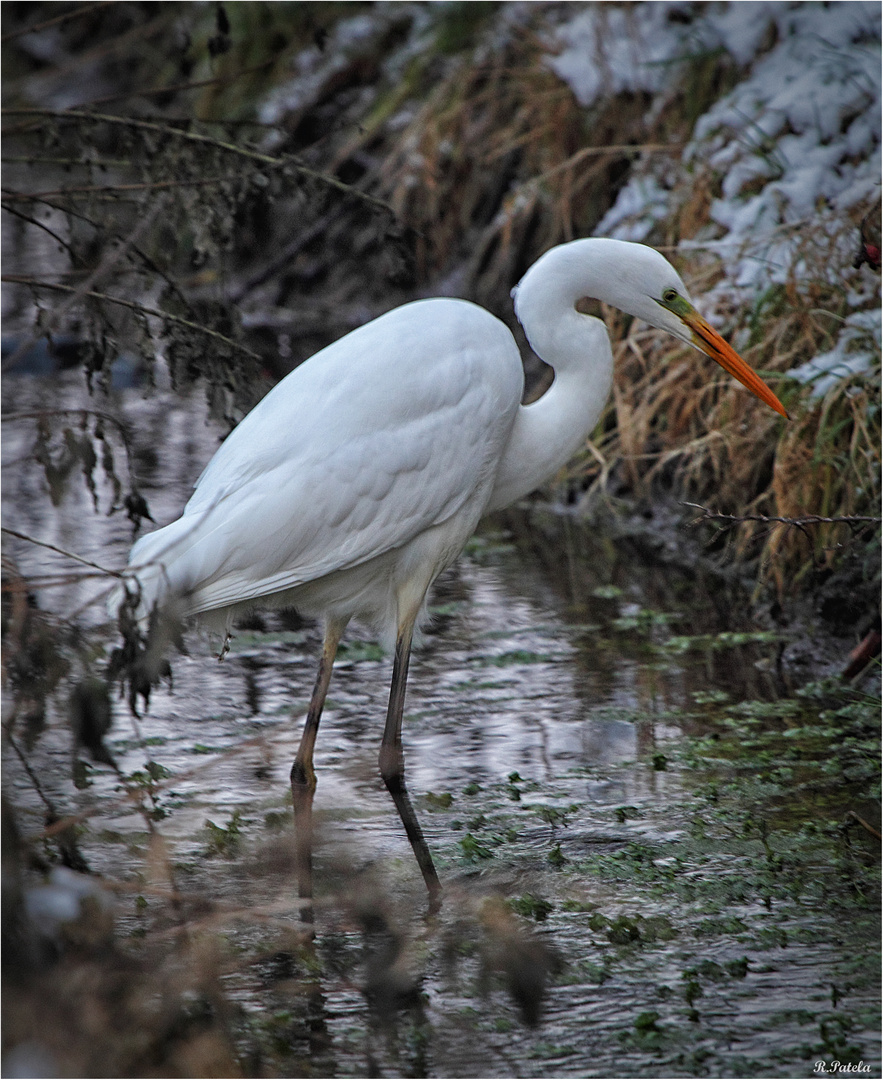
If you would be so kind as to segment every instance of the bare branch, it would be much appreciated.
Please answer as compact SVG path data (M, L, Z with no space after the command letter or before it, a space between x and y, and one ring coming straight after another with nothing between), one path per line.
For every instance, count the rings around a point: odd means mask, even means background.
M98 571L85 570L63 573L59 572L54 574L29 574L27 580L28 591L34 591L45 589L65 587L91 580L106 580L107 572L103 570ZM14 587L4 584L1 591L6 592L13 591Z
M83 292L79 289L58 283L43 281L24 275L3 275L0 281L70 293L79 293L83 296L119 305L144 315L152 316L162 320L174 322L189 329L198 331L223 343L247 355L262 364L263 358L252 350L238 342L208 327L184 318L131 301L103 293L88 291Z
M49 208L55 210L84 222L99 232L105 231L109 239L115 239L122 243L128 242L133 252L138 256L151 272L161 277L185 304L186 300L179 285L163 271L145 251L118 232L108 230L106 225L97 222L91 217L67 205L62 205L44 197L40 201ZM4 204L2 209L22 217L21 213L15 210L9 205ZM39 225L36 219L33 223Z
M135 97L143 98L162 95L162 96L186 92L211 86L222 87L232 85L242 78L271 68L278 61L275 56L258 64L241 69L230 76L217 77L162 86L151 89L139 89L100 98L95 98L86 103L90 108L98 105L105 105Z
M116 417L106 412L89 408L75 407L77 408L57 408L0 414L0 421L14 421L26 419L42 419L50 416L65 415L94 416L115 425L118 429L123 439L128 442L129 436L128 429L124 423Z
M60 245L67 250L73 262L74 253L70 244L44 223L35 218L20 211L9 205L4 205L3 209L29 224L37 227L43 230Z
M697 504L682 501L681 505L700 511L702 515L690 524L696 524L701 521L714 521L732 525L736 525L748 522L755 522L772 525L779 524L800 529L806 533L808 526L827 524L846 524L852 526L882 522L883 518L871 516L851 515L829 517L818 515L807 515L799 518L761 515L732 515L719 513Z
M61 196L88 195L111 192L127 193L145 191L158 191L172 188L206 186L219 184L234 179L234 176L217 176L205 178L178 180L169 180L139 183L119 183L100 185L84 185L31 193L3 188L2 193L5 199L19 201L45 200Z
M142 216L131 233L123 243L106 250L100 262L80 285L71 290L71 295L58 307L51 312L49 319L39 332L26 337L13 352L6 362L6 366L12 367L44 336L55 328L66 313L85 295L93 295L90 291L90 286L108 273L125 255L129 249L153 223L163 207L166 198L162 197L156 201L147 213Z
M177 138L210 146L252 161L269 168L292 168L303 177L333 188L342 194L353 197L396 219L396 213L388 203L364 192L328 174L320 172L303 165L291 156L276 157L237 145L208 135L165 123L75 109L67 110L57 110L11 107L0 110L1 115L43 117L61 120L76 120L122 126Z
M0 531L21 540L53 551L65 557L99 571L106 576L117 577L123 576L120 572L107 569L96 563L44 541L42 541L7 527L1 527Z
M66 22L100 8L110 6L115 0L100 0L98 2L87 4L55 17L3 35L0 39L4 43L30 33L35 33Z

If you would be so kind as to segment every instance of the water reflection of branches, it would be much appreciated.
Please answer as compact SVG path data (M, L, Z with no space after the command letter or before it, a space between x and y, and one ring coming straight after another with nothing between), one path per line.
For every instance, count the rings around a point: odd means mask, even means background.
M148 505L135 480L131 437L125 424L109 413L89 408L53 408L48 409L7 413L0 418L4 422L37 420L38 441L24 460L35 460L43 466L53 503L57 505L71 471L79 464L97 512L99 503L95 474L100 463L105 479L113 486L109 516L123 509L136 531L143 519L153 520ZM77 435L69 426L63 430L64 445L61 457L54 455L50 446L52 435L49 420L54 417L80 417L80 431ZM114 573L69 551L11 529L3 529L6 533L25 541L48 549L107 574ZM122 443L126 458L127 488L125 492L116 468L114 453L105 431L105 424L113 427ZM95 424L90 432L88 423L91 417ZM5 468L17 462L5 462Z

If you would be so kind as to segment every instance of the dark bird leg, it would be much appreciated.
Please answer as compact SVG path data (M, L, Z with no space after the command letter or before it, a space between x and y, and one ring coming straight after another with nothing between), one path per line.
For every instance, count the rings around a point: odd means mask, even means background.
M431 856L405 785L404 758L401 737L402 717L413 629L417 611L401 623L396 645L387 718L379 756L380 771L387 788L394 801L422 873L429 893L431 913L437 911L440 905L441 886Z
M313 923L312 850L312 809L317 780L313 765L313 754L320 720L331 677L335 655L347 621L328 618L322 654L301 740L291 772L291 781L296 838L296 867L301 905L301 920L309 923Z

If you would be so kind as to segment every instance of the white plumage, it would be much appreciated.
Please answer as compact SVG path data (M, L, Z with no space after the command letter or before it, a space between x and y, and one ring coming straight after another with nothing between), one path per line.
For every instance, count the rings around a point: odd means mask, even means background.
M308 901L312 893L310 866L313 746L336 647L350 617L369 618L397 646L390 705L381 751L381 773L395 799L432 897L440 891L437 875L405 789L400 729L411 637L432 580L456 558L483 514L527 494L565 464L594 428L612 386L613 355L604 323L575 310L584 295L605 301L702 349L782 415L785 411L772 393L693 308L681 278L663 257L646 246L605 239L584 239L551 249L529 270L515 292L515 311L535 352L556 370L553 385L539 401L522 407L523 374L518 346L505 324L471 302L441 298L412 302L381 316L312 356L281 381L234 430L205 469L180 519L138 541L131 551L129 575L140 592L140 614L174 599L184 615L215 614L227 623L236 612L261 602L289 605L326 619L326 645L301 747L292 774L297 824L301 896Z
M436 573L459 553L484 510L521 396L522 370L518 349L506 326L482 309L463 300L435 299L412 303L378 318L313 356L284 379L249 413L209 462L180 520L139 540L131 552L130 565L148 568L139 572L145 610L171 593L181 598L186 615L223 609L227 614L264 598L299 607L305 614L359 614L388 629L390 590L396 578L387 555L396 551L396 562L408 562L403 546L420 538L421 559L434 558ZM456 349L440 349L438 342L456 342Z

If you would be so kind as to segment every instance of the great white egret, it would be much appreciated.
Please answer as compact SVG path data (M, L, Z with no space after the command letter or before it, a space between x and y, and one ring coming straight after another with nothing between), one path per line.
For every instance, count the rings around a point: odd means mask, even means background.
M292 775L299 888L305 918L312 919L312 805L316 783L313 750L338 643L348 622L354 615L374 622L394 649L391 691L379 756L380 772L398 810L435 907L440 882L405 785L401 724L412 635L423 616L428 586L458 555L485 512L505 506L536 488L568 461L594 428L611 389L614 358L604 322L575 310L581 297L599 299L680 338L708 355L780 414L787 415L775 395L694 308L679 274L658 252L644 245L591 237L552 248L532 266L514 291L515 311L536 354L555 369L553 385L537 402L522 406L523 372L519 348L507 327L489 312L465 300L442 298L414 301L382 315L317 353L289 374L245 417L210 460L180 518L136 542L129 558L130 589L138 589L140 617L174 598L182 615L220 615L228 631L235 615L263 601L325 618L321 661Z

